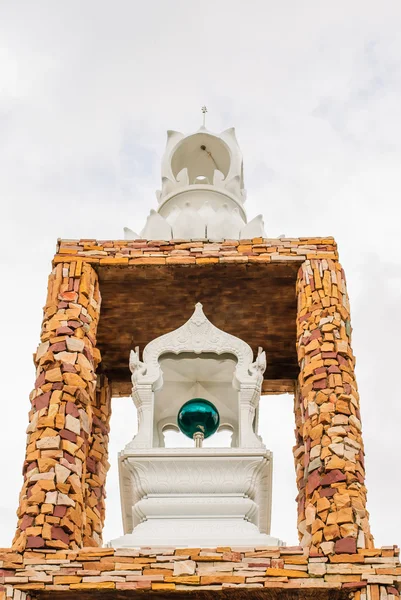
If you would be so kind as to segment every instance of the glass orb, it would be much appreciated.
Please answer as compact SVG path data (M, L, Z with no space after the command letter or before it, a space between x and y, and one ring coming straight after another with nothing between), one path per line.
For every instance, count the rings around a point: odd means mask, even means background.
M180 429L186 436L192 439L194 434L198 432L203 433L204 438L208 438L216 432L219 426L220 421L219 414L215 406L208 400L201 398L193 398L184 404L178 413L177 422Z

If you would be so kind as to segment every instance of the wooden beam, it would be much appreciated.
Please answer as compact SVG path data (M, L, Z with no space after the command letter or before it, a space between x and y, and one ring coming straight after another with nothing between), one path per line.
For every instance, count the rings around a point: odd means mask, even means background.
M118 266L99 268L100 291L102 296L102 306L98 329L98 346L102 356L102 368L112 382L130 381L129 362L130 350L139 345L141 352L149 342L181 326L191 317L196 302L201 302L206 315L216 327L247 342L256 356L259 346L266 350L267 366L264 376L267 380L286 379L295 379L299 371L296 348L296 321L297 309L295 292L298 264L251 263L247 264L228 263L220 265L177 267L173 265L157 265L141 268L126 269Z
M262 395L278 395L288 393L293 394L295 390L295 379L270 379L268 380L264 380L262 386ZM112 397L127 397L131 396L132 384L130 380L126 381L116 380L111 379L112 391Z
M276 395L288 393L293 394L295 391L295 379L270 379L263 381L261 395Z
M129 397L131 396L132 388L132 384L130 380L126 381L120 381L116 380L118 381L112 381L111 384L112 393L112 397Z

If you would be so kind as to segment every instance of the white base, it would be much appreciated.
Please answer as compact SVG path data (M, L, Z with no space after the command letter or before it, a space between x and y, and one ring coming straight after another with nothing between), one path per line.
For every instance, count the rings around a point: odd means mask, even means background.
M160 448L132 448L128 446L120 456L120 484L125 536L111 541L110 545L114 547L169 546L193 547L238 546L278 546L280 541L269 536L270 526L272 458L270 452L264 448L180 448L176 449Z
M125 534L136 535L137 528L147 534L146 545L154 545L156 537L164 539L164 544L172 543L169 537L177 537L179 527L179 537L186 535L194 539L204 535L205 527L209 527L212 535L219 539L221 527L237 540L249 531L252 536L269 533L270 525L272 460L270 452L264 448L241 449L237 448L197 448L179 449L157 448L148 449L128 448L120 456L120 484L124 530Z
M190 519L184 518L170 519L150 519L136 526L134 532L120 537L110 541L107 546L117 548L137 548L151 545L157 547L165 546L174 547L212 548L220 546L267 546L272 547L285 545L281 540L259 532L257 526L240 518L214 519L209 517L204 519Z

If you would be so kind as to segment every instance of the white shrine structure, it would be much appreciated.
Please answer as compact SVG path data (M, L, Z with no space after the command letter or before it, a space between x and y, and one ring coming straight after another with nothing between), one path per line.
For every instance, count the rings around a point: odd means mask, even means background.
M167 143L162 162L162 189L155 192L159 205L157 210L151 210L146 223L140 235L128 228L124 230L126 239L168 240L173 239L207 239L211 240L230 239L246 239L256 237L265 237L263 218L260 214L248 223L244 205L246 194L244 184L242 155L233 128L228 129L217 135L211 133L204 126L195 133L187 136L175 131L168 131Z
M122 512L125 535L111 542L114 547L164 546L212 547L218 545L277 545L280 541L270 536L272 481L272 454L266 448L257 432L260 394L266 362L265 353L260 351L255 361L250 346L243 341L214 327L204 314L201 304L197 304L190 320L181 327L152 341L145 348L141 362L137 349L131 352L132 394L138 413L138 433L119 455ZM178 430L177 415L182 405L189 399L200 394L214 403L220 415L220 429L230 429L232 433L231 448L165 448L163 432L167 429Z
M132 394L138 413L138 433L119 455L119 469L124 535L110 543L114 547L166 546L203 547L245 545L283 545L280 540L270 537L272 482L272 455L258 434L259 403L266 361L262 348L255 360L250 346L242 340L216 328L209 320L198 302L191 318L178 329L153 340L144 349L141 361L138 348L131 352ZM247 238L265 235L261 215L248 223L243 204L245 199L242 158L233 128L215 136L203 127L197 133L187 136L170 130L162 165L162 190L157 192L159 207L151 212L140 236L126 228L126 237L135 239L142 237L149 240ZM228 429L232 434L230 447L165 448L164 433L168 428L178 431L177 416L184 402L199 396L214 404L220 418L219 430Z

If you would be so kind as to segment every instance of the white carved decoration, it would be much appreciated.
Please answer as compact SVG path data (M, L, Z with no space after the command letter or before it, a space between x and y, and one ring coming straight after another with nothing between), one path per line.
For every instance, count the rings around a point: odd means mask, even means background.
M130 366L133 374L132 381L134 386L138 383L148 383L151 377L155 377L155 382L160 380L159 357L163 354L170 352L177 354L185 352L192 352L196 354L208 352L218 354L229 353L234 355L237 359L238 363L235 374L238 386L242 382L249 385L253 383L260 388L263 378L263 373L260 368L254 368L252 348L244 341L215 327L204 314L202 304L197 302L193 315L183 326L152 341L146 346L143 352L143 362L139 361L139 355L133 359L132 354L138 353L138 349L131 351ZM262 360L266 360L265 353L261 352L257 359L260 365ZM141 370L136 367L140 362Z
M217 211L213 220L209 221L207 235L210 240L218 239L239 239L241 227L243 227L244 223L239 216L238 209L235 209L230 212L227 202L217 210Z
M124 227L124 239L127 240L134 240L141 239L141 236L128 227Z
M266 237L261 214L248 224L244 204L246 197L244 186L242 155L236 137L234 127L215 135L202 126L196 133L185 136L181 132L168 131L167 143L162 162L162 189L155 192L159 205L157 211L152 210L140 237L148 240L193 239L243 239L251 237ZM125 239L133 239L131 230L125 227Z
M138 347L131 351L129 364L132 375L132 395L138 411L138 433L119 455L120 488L125 536L110 542L115 547L135 547L143 545L211 546L222 545L274 545L282 542L270 536L272 473L272 457L255 430L263 375L266 368L266 354L260 347L256 360L248 343L215 327L204 314L202 305L198 302L190 319L181 327L150 342L145 348L141 360ZM196 389L206 398L215 402L220 414L222 426L233 430L233 446L226 448L182 448L168 449L163 447L163 427L176 427L176 417L183 402L190 398Z
M205 224L206 230L207 232L209 229L210 224L214 221L216 214L216 212L212 207L208 201L205 201L205 202L202 206L198 211L198 215L203 223Z
M141 233L141 237L145 239L149 239L170 240L172 236L171 226L169 224L162 216L152 209L147 219L145 227Z
M244 227L241 229L240 238L243 239L251 239L257 237L264 237L266 236L264 228L264 223L262 215L258 215Z
M139 346L136 346L134 350L131 350L130 354L129 365L132 375L132 381L136 380L137 381L139 377L144 377L147 372L147 368L146 364L141 361L139 357Z
M206 225L202 220L198 218L198 212L192 207L190 202L186 202L183 208L176 217L173 225L174 237L178 239L202 239L206 237Z
M165 354L195 353L229 354L236 356L237 362L232 383L238 394L240 410L239 427L239 445L244 448L263 447L263 443L254 430L253 425L257 410L266 362L265 353L260 350L257 360L253 363L253 355L250 346L244 341L218 329L208 320L203 311L202 305L198 303L192 316L183 326L150 342L145 348L143 354L143 362L139 360L139 348L131 352L129 365L132 373L132 395L138 411L138 433L130 444L130 448L152 447L154 438L153 423L153 410L154 400L152 394L163 386L163 375L159 362L160 357Z

